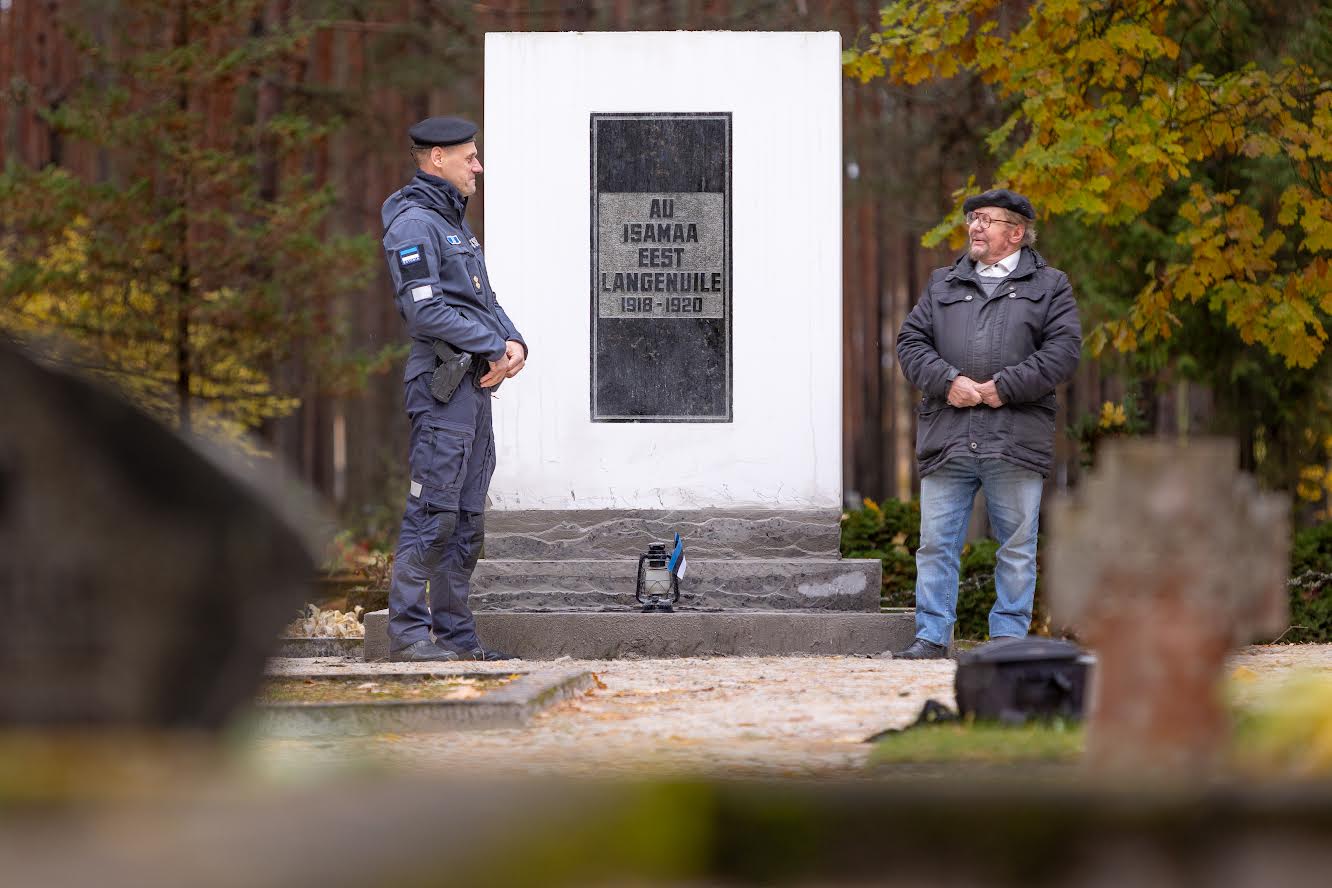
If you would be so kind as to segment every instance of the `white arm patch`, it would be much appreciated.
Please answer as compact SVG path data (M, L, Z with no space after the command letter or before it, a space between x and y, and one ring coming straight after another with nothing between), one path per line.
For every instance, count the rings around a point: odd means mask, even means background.
M419 302L431 298L433 294L432 286L427 285L415 287L410 291L414 302Z

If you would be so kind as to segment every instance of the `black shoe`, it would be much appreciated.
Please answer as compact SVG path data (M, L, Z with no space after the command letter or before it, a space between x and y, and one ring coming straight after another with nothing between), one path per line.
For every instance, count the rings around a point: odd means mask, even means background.
M421 639L406 647L395 651L390 651L389 660L393 662L422 662L455 661L459 659L459 654L435 644L428 639Z
M947 650L946 646L934 643L922 638L916 638L910 646L899 652L894 653L894 659L905 659L909 660L920 659L938 659L947 657Z
M493 649L485 649L478 647L469 652L467 659L479 661L491 661L516 660L521 658Z

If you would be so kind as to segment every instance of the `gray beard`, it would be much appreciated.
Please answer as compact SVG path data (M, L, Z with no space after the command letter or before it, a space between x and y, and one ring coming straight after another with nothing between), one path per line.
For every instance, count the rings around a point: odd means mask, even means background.
M969 247L968 251L968 255L971 259L979 264L984 262L983 257L985 252L975 247ZM1009 253L1004 255L999 261L1006 258L1021 249L1020 245L1019 247ZM991 263L984 263L985 264L993 264Z

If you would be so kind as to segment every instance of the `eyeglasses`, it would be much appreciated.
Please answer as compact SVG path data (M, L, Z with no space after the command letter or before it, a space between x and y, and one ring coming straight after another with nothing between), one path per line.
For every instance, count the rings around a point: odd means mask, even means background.
M978 224L981 230L988 229L992 223L997 222L1016 226L1023 223L1014 222L1004 219L995 219L986 214L974 211L966 213L965 218L968 225L974 224Z

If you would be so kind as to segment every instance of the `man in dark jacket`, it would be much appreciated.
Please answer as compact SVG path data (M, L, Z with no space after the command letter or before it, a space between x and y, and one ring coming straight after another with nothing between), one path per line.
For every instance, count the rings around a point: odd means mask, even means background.
M522 369L528 349L491 290L481 246L463 218L468 198L476 191L476 176L482 172L475 142L476 125L458 118L438 117L421 121L409 130L418 170L410 182L387 199L382 210L385 255L395 291L395 300L412 342L405 371L405 406L411 422L410 485L389 591L389 658L399 661L509 658L479 645L469 604L470 579L482 545L485 498L495 462L490 400L493 388ZM430 588L430 607L425 604L427 582Z
M1035 212L1026 197L998 188L965 200L969 251L950 267L938 268L899 332L897 354L905 377L924 394L918 409L917 455L921 479L921 540L917 551L916 638L897 658L914 659L944 657L955 618L961 551L977 489L985 492L991 526L1000 545L996 557L996 601L989 615L990 638L1026 636L1029 628L1035 587L1038 520L1043 481L1052 465L1056 408L1055 387L1071 378L1080 356L1081 334L1077 309L1066 274L1047 265L1033 249Z

